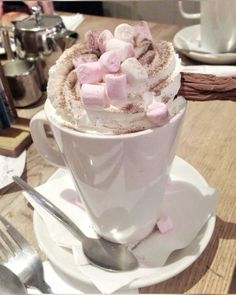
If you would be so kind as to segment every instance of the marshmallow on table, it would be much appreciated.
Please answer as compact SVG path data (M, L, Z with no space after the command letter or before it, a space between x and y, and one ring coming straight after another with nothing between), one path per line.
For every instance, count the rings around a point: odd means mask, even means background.
M134 26L134 29L135 41L137 45L141 43L144 40L148 40L152 41L152 35L149 29L147 22L143 21L141 23Z
M120 67L120 59L116 52L114 51L108 51L104 53L100 56L99 62L102 66L105 72L107 72L114 73L119 71Z
M106 88L108 97L112 100L116 100L118 102L122 102L126 99L128 95L127 90L127 84L126 75L124 74L107 74L104 79L106 84Z
M94 106L105 107L109 105L108 98L106 94L106 92L105 85L101 84L83 84L81 87L80 92L80 96L82 101L85 106Z
M128 58L129 57L134 56L134 49L132 44L118 39L116 38L111 38L106 44L106 51L110 51L108 50L115 51L118 55L119 57L121 62Z
M102 53L106 51L106 45L107 41L108 41L113 38L113 34L109 30L105 30L101 32L98 38L97 43L98 41L98 46L100 50Z
M156 102L158 101L154 102L147 107L146 116L148 120L152 122L157 126L161 126L165 124L169 121L169 114L168 109L166 104L162 102Z
M171 219L169 218L171 217L166 216L162 216L157 222L157 226L160 232L163 234L173 229L173 224Z
M103 70L101 64L98 62L88 62L90 63L85 63L81 64L75 69L77 76L77 77L81 84L82 83L96 83L101 81L103 76Z
M128 83L132 86L136 84L139 84L148 80L148 75L145 69L139 62L135 57L130 57L132 58L128 58L121 64L121 68L122 72L126 74Z
M134 44L134 28L131 26L127 24L121 24L117 26L114 31L114 37L123 41Z

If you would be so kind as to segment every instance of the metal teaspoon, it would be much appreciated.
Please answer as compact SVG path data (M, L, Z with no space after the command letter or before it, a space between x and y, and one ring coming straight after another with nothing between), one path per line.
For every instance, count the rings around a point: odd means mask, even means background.
M66 226L67 228L73 235L81 240L84 253L90 261L97 266L106 270L113 271L129 271L134 269L138 267L138 262L136 258L130 250L124 245L108 241L102 238L95 239L86 237L75 223L58 208L19 177L15 176L14 175L13 179L17 184L31 196L33 200L46 210L58 220Z
M15 294L27 294L27 291L25 287L17 275L16 275L9 269L3 265L0 264L0 294L6 294L4 295Z

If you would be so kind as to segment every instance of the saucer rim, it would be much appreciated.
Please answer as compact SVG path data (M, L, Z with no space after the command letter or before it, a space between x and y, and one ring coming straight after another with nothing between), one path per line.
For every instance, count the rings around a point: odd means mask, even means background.
M216 53L210 54L212 53L206 54L202 54L199 52L195 52L190 50L189 52L184 51L184 48L176 41L178 36L182 34L186 31L188 30L191 32L191 36L200 32L200 24L197 24L193 25L184 27L177 32L174 36L172 41L173 45L179 48L180 48L179 52L188 57L196 61L201 62L212 64L231 64L235 63L236 59L236 53ZM183 51L180 50L183 49Z
M181 257L173 262L175 263L165 264L164 266L155 268L157 272L151 275L136 279L126 286L127 289L131 289L140 288L156 284L162 282L175 276L183 271L196 261L203 252L207 246L211 238L214 231L216 217L213 213L198 234L191 243L191 244L183 249L177 250L178 252L174 251ZM40 248L48 258L50 262L60 269L64 274L73 280L79 281L84 284L93 285L90 279L85 276L74 264L76 271L68 269L65 265L65 263L62 265L58 258L53 255L55 251L50 251L47 247L46 242L42 236L48 235L48 239L50 240L53 245L54 249L59 249L59 251L69 251L57 245L51 240L46 227L45 223L36 211L34 209L33 220L33 225L36 238ZM207 184L205 180L199 172L191 165L187 162L181 158L176 156L174 161L178 160L180 164L185 166L192 170L195 176L198 180L197 181L203 184ZM195 249L194 244L197 244L200 248L197 253L192 253L191 248ZM183 254L190 249L191 255L187 256ZM167 272L161 271L158 275L158 271L165 269L166 266ZM55 174L49 179L53 179L55 175ZM168 271L168 265L171 269ZM182 261L183 258L186 261ZM179 253L183 252L182 255ZM175 264L172 266L170 265Z

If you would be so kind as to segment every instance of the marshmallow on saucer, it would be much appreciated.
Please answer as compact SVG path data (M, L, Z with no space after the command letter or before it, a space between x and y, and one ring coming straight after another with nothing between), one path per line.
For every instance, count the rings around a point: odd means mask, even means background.
M172 221L169 216L162 216L157 222L157 226L160 232L163 234L173 229L173 225Z
M117 26L114 31L114 37L123 41L134 44L134 28L131 26L127 24L121 24Z
M134 56L134 50L133 45L124 41L120 40L116 38L111 38L106 44L106 51L110 51L108 50L114 51L117 53L121 61L121 62L128 58L129 57Z
M168 122L169 120L169 114L167 106L165 103L155 101L150 105L147 108L147 110L146 115L148 120L154 123L155 123L156 126L161 126Z
M87 63L79 64L75 70L77 75L77 77L81 84L82 83L96 83L101 81L103 76L103 70L101 64L98 62L91 62Z
M127 91L127 84L126 75L124 74L108 74L106 75L105 76L106 88L108 97L112 100L116 100L118 102L122 102L125 100L126 100L128 94Z
M104 107L108 106L108 99L106 93L105 85L99 84L83 84L81 87L80 92L80 96L84 105L87 106L93 106Z

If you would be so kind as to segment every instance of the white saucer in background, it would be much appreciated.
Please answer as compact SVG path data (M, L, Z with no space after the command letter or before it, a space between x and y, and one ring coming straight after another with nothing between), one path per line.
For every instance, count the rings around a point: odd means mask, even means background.
M172 277L183 271L195 261L202 253L208 244L213 233L215 224L215 216L211 216L191 244L184 249L173 252L163 267L158 267L154 268L154 273L151 275L138 278L125 287L130 290L159 283ZM55 267L70 281L77 285L80 290L82 285L93 288L89 293L95 293L99 292L92 284L90 280L79 270L74 261L74 257L71 251L57 245L50 237L44 222L35 209L34 214L34 230L40 247ZM183 180L197 187L207 185L206 181L204 179L195 168L180 158L176 156L171 171L171 178L178 180ZM61 172L53 177L64 177Z
M236 53L229 53L209 54L203 53L191 51L192 50L190 49L194 50L205 51L199 46L200 42L200 26L199 24L197 25L190 26L182 29L178 32L176 34L174 37L173 42L174 47L179 48L181 53L181 49L183 50L182 53L183 54L188 57L194 60L205 63L212 64L232 64L236 62ZM185 49L190 50L188 53L188 51L184 51Z

